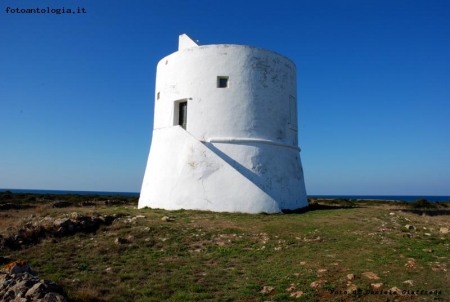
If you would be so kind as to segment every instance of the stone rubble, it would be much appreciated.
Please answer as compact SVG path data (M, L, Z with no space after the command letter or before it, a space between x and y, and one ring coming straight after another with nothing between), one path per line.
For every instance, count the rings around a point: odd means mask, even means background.
M383 283L371 283L371 288L375 290L376 290L380 289L383 285Z
M449 232L449 228L445 227L441 227L440 229L440 233L444 234L448 234Z
M314 289L323 287L324 285L328 283L328 281L324 280L317 280L319 281L315 281L310 284L310 287Z
M260 292L261 294L265 294L264 295L273 293L275 290L275 288L271 286L264 286L262 290Z
M406 226L405 224L405 228L408 230L416 230L416 227L412 225L407 224Z
M413 280L407 280L402 283L404 284L408 284L406 285L414 286L414 284L415 284Z
M372 280L378 280L381 278L378 275L372 272L364 272L366 273L361 274L365 277Z
M168 222L173 222L175 219L172 218L167 216L163 216L161 219L161 221Z
M0 301L9 302L67 302L62 288L54 282L48 280L40 279L25 260L18 260L5 265L0 272Z
M32 217L31 221L25 222L21 227L13 229L9 228L0 235L0 250L5 249L19 249L24 245L34 244L40 242L43 238L69 236L79 232L94 232L102 225L108 225L123 215L119 214L105 215L84 215L74 212L60 217L53 218L48 216L44 217Z

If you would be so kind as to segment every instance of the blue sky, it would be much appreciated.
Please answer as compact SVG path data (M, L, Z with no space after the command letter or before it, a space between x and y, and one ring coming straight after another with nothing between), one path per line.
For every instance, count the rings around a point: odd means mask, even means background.
M156 64L163 57L177 50L178 35L186 33L203 44L242 44L266 48L291 58L297 65L298 80L299 140L308 194L450 195L450 1L387 1L383 0L351 1L202 1L108 1L2 0L0 7L0 183L0 188L114 191L139 192L150 146L153 121L153 104ZM36 8L85 8L87 14L34 14L6 13L7 8Z

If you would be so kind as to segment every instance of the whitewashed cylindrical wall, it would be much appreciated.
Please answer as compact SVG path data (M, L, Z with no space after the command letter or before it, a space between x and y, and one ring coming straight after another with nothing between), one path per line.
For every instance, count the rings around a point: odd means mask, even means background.
M165 186L153 170L157 169L161 161L173 161L162 150L171 148L168 142L154 148L160 151L151 152L158 141L153 140L141 194L139 207L188 208L251 212L276 212L283 209L294 209L306 206L307 201L298 144L297 115L296 67L292 61L281 55L263 49L238 45L207 45L182 49L164 58L158 63L155 93L154 134L161 129L176 127L180 130L180 104L187 103L187 113L182 130L199 142L210 152L240 174L257 188L269 196L258 209L258 201L242 201L238 192L234 199L227 191L227 198L216 203L248 203L254 206L256 210L242 210L236 205L226 208L217 209L209 204L202 205L198 202L188 203L169 199L176 198L168 188L164 194L157 194L149 192ZM208 199L205 193L191 191L194 200ZM183 156L189 166L189 154L176 154L177 160L183 166ZM227 181L229 186L226 190L235 191L240 189L240 184ZM171 182L171 175L164 175L164 182ZM224 190L223 184L217 182L217 190ZM155 198L166 198L165 202L156 201ZM192 190L187 186L181 190ZM203 175L209 175L204 168ZM213 171L220 174L220 168ZM267 209L267 204L271 204L271 209ZM210 189L215 190L211 182ZM178 180L173 180L179 187ZM147 173L153 174L147 178Z

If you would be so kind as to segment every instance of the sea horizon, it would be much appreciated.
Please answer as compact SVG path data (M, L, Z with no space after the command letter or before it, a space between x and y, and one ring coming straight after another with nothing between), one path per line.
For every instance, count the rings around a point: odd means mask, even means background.
M350 194L346 195L338 194L335 195L331 194L313 194L311 195L307 195L308 198L339 198L348 199L371 200L380 200L403 201L412 202L418 199L425 199L429 201L436 202L445 202L450 201L450 195L354 195ZM0 192L9 191L13 193L32 194L66 194L89 195L110 195L115 196L119 195L126 196L139 196L141 192L131 192L109 191L92 191L70 190L53 190L31 189L20 189L4 188L0 188Z
M89 195L112 195L133 196L137 196L141 193L137 192L131 192L109 191L92 191L70 190L54 190L32 189L22 189L0 188L0 192L2 192L9 191L13 193L30 194L66 194Z
M338 198L347 199L368 200L372 200L395 201L400 201L413 202L419 199L425 199L431 202L446 202L450 201L450 196L446 195L308 195L308 198Z

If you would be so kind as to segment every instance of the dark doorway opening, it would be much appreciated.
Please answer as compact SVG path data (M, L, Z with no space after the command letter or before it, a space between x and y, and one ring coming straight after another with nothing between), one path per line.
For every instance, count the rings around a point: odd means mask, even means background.
M186 130L187 118L187 102L180 102L179 105L179 110L178 115L179 113L178 125L179 125Z

